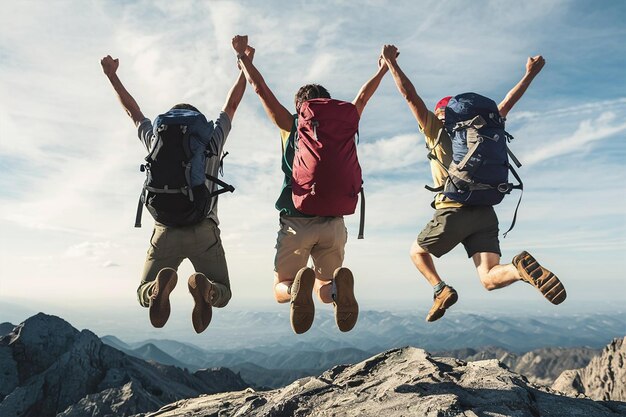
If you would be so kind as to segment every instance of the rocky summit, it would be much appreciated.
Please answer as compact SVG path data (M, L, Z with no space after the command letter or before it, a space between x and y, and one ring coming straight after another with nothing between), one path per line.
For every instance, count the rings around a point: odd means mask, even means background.
M581 369L569 370L562 373L557 379L552 386L555 389L571 395L583 395L595 400L626 402L626 337L617 339L604 348L600 356L593 358L587 366Z
M201 370L192 374L180 368L156 364L132 357L101 342L97 336L88 330L79 331L60 318L40 313L28 319L0 338L0 417L28 417L69 416L82 417L127 416L156 410L167 404L184 398L195 397L203 394L244 389L247 385L240 377L227 369Z
M560 394L546 387L532 384L524 376L511 372L496 359L467 362L456 359L432 356L422 349L408 347L386 351L354 365L337 366L319 376L301 379L283 388L264 392L249 390L211 395L175 402L147 416L154 417L184 417L256 416L260 417L309 416L374 417L401 416L442 417L463 416L467 417L498 416L535 417L544 416L563 417L582 416L587 417L626 416L626 403L597 401L586 398L574 398Z

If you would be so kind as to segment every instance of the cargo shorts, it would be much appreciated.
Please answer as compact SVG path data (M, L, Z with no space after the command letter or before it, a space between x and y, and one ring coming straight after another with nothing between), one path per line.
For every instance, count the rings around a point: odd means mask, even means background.
M417 243L425 250L436 257L440 257L450 251L460 243L465 247L468 257L472 257L475 253L488 252L501 255L498 236L499 231L497 216L492 206L464 206L436 210L432 220L426 225L417 238Z
M213 307L224 307L231 298L231 292L225 253L221 241L219 228L213 220L207 218L198 224L182 227L169 227L159 223L155 224L145 262L140 284L137 290L138 301L143 307L148 307L157 274L162 269L166 267L177 269L186 257L190 260L196 272L202 273L214 284L215 292L212 301Z
M310 256L313 262L313 268L318 279L326 281L332 280L334 271L343 264L347 239L347 230L345 226L343 217L302 217L280 216L280 228L277 236L275 262L274 261L275 270L281 277L293 279L299 270L306 267Z

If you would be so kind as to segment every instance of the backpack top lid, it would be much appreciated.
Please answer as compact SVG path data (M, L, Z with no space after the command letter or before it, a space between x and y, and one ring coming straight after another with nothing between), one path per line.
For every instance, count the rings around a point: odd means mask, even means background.
M473 92L469 92L454 96L450 100L445 110L445 126L448 131L452 131L457 123L470 120L477 116L481 116L487 123L487 126L504 128L504 119L500 116L498 106L492 99Z
M203 139L209 139L213 131L213 121L209 122L203 114L199 112L187 109L171 109L163 114L161 114L155 118L153 127L155 136L158 132L158 130L161 125L185 125L189 130L191 135L195 135Z

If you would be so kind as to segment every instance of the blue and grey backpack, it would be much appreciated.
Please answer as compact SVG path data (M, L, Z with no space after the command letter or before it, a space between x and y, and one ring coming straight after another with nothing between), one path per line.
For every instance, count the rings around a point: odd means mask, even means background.
M141 227L141 216L144 203L156 221L165 225L177 227L191 225L201 222L210 211L212 198L224 192L233 192L235 188L217 178L206 173L207 159L219 157L218 152L210 142L214 127L213 122L209 122L200 112L184 109L173 109L158 116L154 122L154 137L150 151L140 169L146 172L146 179L139 199L135 227ZM224 188L211 192L208 186L209 180Z
M509 162L509 156L518 168L522 166L506 145L514 138L505 129L505 119L500 116L498 106L493 100L475 93L464 93L451 98L445 110L445 128L451 140L452 146L452 161L448 167L443 166L449 174L442 191L445 196L466 205L495 205L500 203L504 197L514 189L523 190L523 184L520 178ZM508 174L510 170L519 184L509 183ZM512 223L507 233L513 228L521 198L521 193ZM433 159L432 150L428 157Z

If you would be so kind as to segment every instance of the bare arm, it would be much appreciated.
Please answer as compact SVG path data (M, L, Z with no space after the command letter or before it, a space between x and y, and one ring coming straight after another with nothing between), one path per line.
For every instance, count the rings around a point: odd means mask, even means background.
M246 79L243 70L241 70L237 79L235 83L229 92L227 96L226 102L222 110L227 113L232 123L235 112L237 108L240 103L246 88ZM249 46L245 48L245 55L249 57L250 61L252 61L254 54L254 49Z
M375 75L366 82L360 89L352 103L354 104L358 111L359 115L361 115L367 103L377 89L382 79L388 70L385 60L379 59L379 66L377 71Z
M145 118L134 98L130 94L123 85L116 73L119 66L119 59L113 59L109 54L106 57L102 58L101 63L103 71L108 78L117 94L120 102L127 113L132 119L136 126Z
M397 62L396 58L398 54L397 48L393 45L384 45L382 55L399 91L405 99L411 111L421 127L425 127L427 119L428 113L427 107L421 98L417 93L412 83L411 82L401 69Z
M253 49L247 45L247 36L238 36L234 37L232 41L233 47L238 56L240 66L248 82L253 86L254 90L259 97L267 115L273 123L281 129L287 131L291 130L293 123L293 116L277 99L268 86L260 73L253 64L251 57L244 53L246 48Z
M528 58L526 65L526 72L522 79L511 89L503 100L498 106L501 117L507 117L508 113L523 95L535 77L541 70L545 64L545 59L540 55Z

